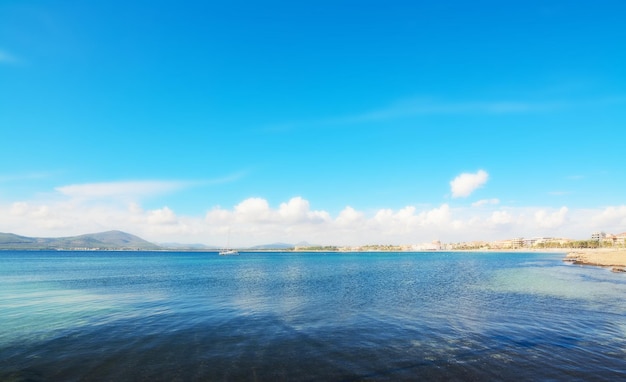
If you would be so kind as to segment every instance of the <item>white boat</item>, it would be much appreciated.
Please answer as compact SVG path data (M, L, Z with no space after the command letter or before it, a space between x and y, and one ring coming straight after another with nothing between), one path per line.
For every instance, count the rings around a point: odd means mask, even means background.
M220 251L219 250L219 255L222 256L234 256L239 255L239 252L233 249L224 249Z
M238 256L239 254L239 252L233 249L230 249L230 230L229 228L228 236L228 240L227 247L219 251L219 255L222 256Z

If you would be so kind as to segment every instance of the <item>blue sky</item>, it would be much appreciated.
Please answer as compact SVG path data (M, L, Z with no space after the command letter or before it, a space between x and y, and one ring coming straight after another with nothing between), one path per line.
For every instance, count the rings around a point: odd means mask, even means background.
M625 2L619 1L497 1L293 2L109 1L105 2L4 0L0 5L0 127L3 141L0 157L0 231L42 236L70 235L118 228L158 242L175 241L220 244L229 229L236 245L250 245L276 241L332 244L401 243L542 236L585 238L593 231L626 232L625 174L626 106Z

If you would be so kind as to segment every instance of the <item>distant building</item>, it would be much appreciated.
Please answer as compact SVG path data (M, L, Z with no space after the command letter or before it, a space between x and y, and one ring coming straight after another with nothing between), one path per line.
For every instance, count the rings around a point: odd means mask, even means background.
M572 239L562 238L549 238L545 237L547 238L540 238L536 243L536 245L541 245L550 247L551 246L565 246L572 242Z
M617 239L616 235L608 234L607 233L605 237L601 239L601 242L607 245L607 244L614 245L616 244Z
M489 244L490 248L495 249L508 249L512 248L512 240L508 239L510 240L502 240L494 241Z
M527 239L523 239L523 246L526 247L532 247L536 244L539 239L537 238L531 238Z
M519 248L524 246L524 238L520 237L519 238L515 238L511 240L511 244L512 248Z
M614 234L606 233L601 231L597 231L592 233L591 238L592 241L596 241L603 246L626 246L626 232L618 234Z
M598 241L600 242L606 238L606 234L605 232L595 231L597 232L593 232L591 236L591 240Z
M415 251L435 251L440 250L442 249L441 242L439 241L433 241L432 243L412 244L408 249L408 250Z
M615 235L616 239L615 244L625 246L626 244L626 232L622 233Z

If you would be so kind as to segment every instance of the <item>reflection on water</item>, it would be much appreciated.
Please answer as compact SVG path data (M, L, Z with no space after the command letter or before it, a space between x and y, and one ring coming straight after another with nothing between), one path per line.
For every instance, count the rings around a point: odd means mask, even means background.
M626 278L600 268L578 267L560 262L561 255L537 254L422 253L418 254L243 254L229 259L206 253L32 253L0 252L0 380L413 380L417 379L458 380L573 380L613 380L626 377L626 305L623 300Z

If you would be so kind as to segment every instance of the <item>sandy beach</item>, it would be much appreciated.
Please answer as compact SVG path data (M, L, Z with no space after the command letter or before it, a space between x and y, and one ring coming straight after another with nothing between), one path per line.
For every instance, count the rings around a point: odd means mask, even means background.
M575 264L601 266L608 267L612 267L613 270L619 272L626 272L626 249L606 249L590 249L570 250L563 261L569 261Z

